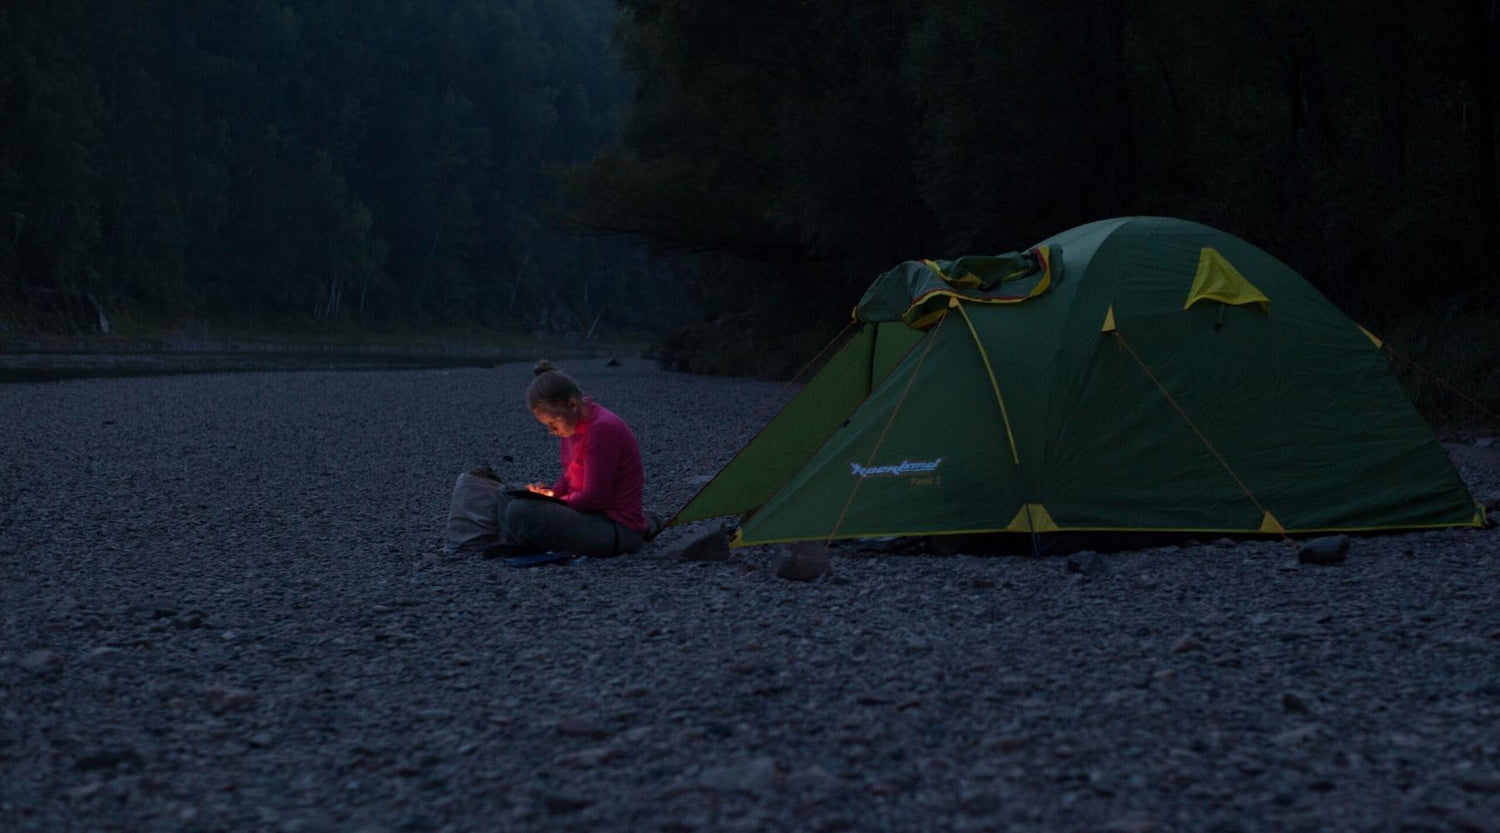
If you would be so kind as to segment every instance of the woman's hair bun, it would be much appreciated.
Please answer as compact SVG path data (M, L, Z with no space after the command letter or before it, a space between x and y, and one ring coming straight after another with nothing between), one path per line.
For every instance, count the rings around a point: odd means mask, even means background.
M548 360L542 359L535 363L533 370L534 375L540 375L547 372L556 370L555 366Z

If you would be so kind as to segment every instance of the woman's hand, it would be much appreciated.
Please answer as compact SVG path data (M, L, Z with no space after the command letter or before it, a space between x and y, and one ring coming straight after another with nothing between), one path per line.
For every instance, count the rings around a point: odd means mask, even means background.
M551 497L555 495L552 488L540 483L528 483L525 488L531 492Z

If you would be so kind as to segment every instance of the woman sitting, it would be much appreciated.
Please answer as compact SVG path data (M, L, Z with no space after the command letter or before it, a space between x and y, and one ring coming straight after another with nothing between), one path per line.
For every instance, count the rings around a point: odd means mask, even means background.
M544 360L533 368L535 376L526 394L527 404L536 420L558 439L562 474L553 484L529 483L525 490L541 498L501 493L499 543L484 551L487 556L554 551L597 557L610 557L638 550L657 529L642 508L644 470L636 437L622 419L584 394L577 382Z

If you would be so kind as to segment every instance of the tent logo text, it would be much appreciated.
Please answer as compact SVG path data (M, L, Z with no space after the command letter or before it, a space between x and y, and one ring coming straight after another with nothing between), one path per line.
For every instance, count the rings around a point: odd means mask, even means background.
M940 457L929 461L920 461L904 460L900 463L866 467L854 462L850 462L851 469L850 476L856 476L862 479L873 476L903 476L916 474L929 473L936 471L944 458Z

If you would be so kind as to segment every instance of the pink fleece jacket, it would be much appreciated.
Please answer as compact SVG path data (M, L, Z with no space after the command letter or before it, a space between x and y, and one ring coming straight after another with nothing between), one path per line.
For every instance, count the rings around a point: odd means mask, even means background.
M630 428L616 414L586 398L582 415L572 436L560 439L559 451L563 474L553 487L554 493L575 510L586 512L602 512L612 520L638 532L645 532L647 524L642 508L644 472L637 440Z

